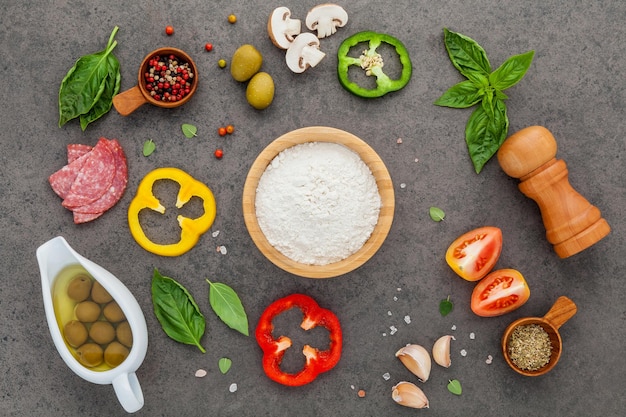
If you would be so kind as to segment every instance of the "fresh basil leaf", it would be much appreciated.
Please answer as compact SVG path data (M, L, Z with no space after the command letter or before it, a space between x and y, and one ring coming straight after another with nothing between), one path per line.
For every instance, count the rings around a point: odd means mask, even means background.
M448 390L453 394L457 395L461 395L462 393L462 389L461 382L456 379L452 379L454 380L449 380L449 382L447 386Z
M120 90L121 82L120 65L118 60L111 52L108 56L108 74L104 82L104 88L98 100L89 111L87 114L80 115L80 121L81 129L85 131L88 124L98 119L107 113L108 113L112 106L113 98Z
M224 357L219 359L218 364L219 369L222 374L226 374L229 370L231 367L232 363L231 359Z
M112 32L107 47L102 51L79 58L63 79L59 91L59 128L71 120L89 112L94 105L98 102L105 89L106 84L106 80L109 75L109 61L108 57L117 44L113 39L119 27L115 27Z
M181 128L183 133L187 138L191 138L195 136L197 136L197 127L193 125L189 124L182 124Z
M233 289L227 285L222 283L214 283L207 279L206 280L210 286L209 293L209 299L211 307L220 319L231 328L247 336L249 335L248 326L248 319L244 308L239 297Z
M150 156L155 150L156 146L152 139L148 139L150 140L145 141L143 145L143 155L146 157Z
M433 221L438 222L443 221L445 217L445 212L441 209L437 207L430 207L429 212L430 217Z
M453 310L454 306L452 302L451 300L450 302L450 296L449 296L445 299L441 300L439 306L439 310L440 314L444 317L448 315Z
M171 278L162 276L155 267L153 276L151 289L154 312L163 329L168 336L174 340L181 343L197 346L205 354L205 350L199 342L204 333L206 324L204 316L201 313L198 306L189 292L180 284Z
M438 99L434 103L435 105L456 108L468 108L478 103L481 99L482 92L471 80L465 80L455 85L449 89Z
M483 109L488 116L489 118L493 118L495 114L495 109L494 92L492 89L488 89L489 90L486 90L484 96L483 94L481 105Z
M511 56L498 68L489 76L490 85L497 90L504 90L518 83L523 77L531 65L534 55L534 51L531 50L523 54Z
M494 111L494 116L490 118L482 106L478 106L469 119L466 126L465 137L469 153L475 169L476 173L480 173L485 164L497 151L506 138L508 131L509 123L505 103L500 100L495 100Z
M481 74L485 76L489 75L491 71L491 67L485 51L478 43L469 37L449 30L444 27L444 40L446 48L451 61L461 74L471 80L475 74Z

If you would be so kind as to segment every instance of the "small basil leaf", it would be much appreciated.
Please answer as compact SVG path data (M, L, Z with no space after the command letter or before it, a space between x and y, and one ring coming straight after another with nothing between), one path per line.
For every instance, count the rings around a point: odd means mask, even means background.
M169 337L178 342L196 346L205 354L205 350L200 343L205 330L206 323L204 318L190 293L180 284L171 278L162 276L156 268L153 275L151 289L154 312L164 331Z
M445 217L445 212L441 209L437 207L430 207L429 212L430 217L433 221L438 222L443 221Z
M248 324L248 318L240 299L234 290L226 284L220 283L214 283L206 279L210 286L209 293L209 299L211 307L220 319L231 328L247 336L249 335Z
M222 374L226 374L229 370L231 367L232 363L231 359L224 357L219 359L218 364L219 369Z
M444 27L444 39L445 45L452 63L458 69L460 73L470 79L473 73L481 74L485 76L489 75L491 71L491 67L485 51L476 41L466 36L449 30Z
M534 55L534 51L531 50L523 54L511 56L497 69L489 76L490 83L496 90L504 90L518 83L523 77L531 65Z
M446 316L453 311L454 306L452 302L451 300L450 302L450 296L449 296L445 299L441 300L439 306L439 310L440 314L444 317Z
M481 99L481 91L471 80L466 80L455 85L449 89L438 99L434 103L435 105L456 108L468 108L478 103Z
M482 106L478 106L469 119L466 125L465 137L468 150L476 172L479 173L487 162L497 151L506 138L508 130L509 123L507 115L506 106L501 100L495 100L494 117L490 118L486 113Z
M447 386L448 390L453 394L457 395L461 395L462 393L462 389L461 382L456 379L452 379L454 380L450 380Z
M145 141L143 145L143 155L146 157L150 156L155 150L156 146L152 139L148 139L150 140Z
M181 128L184 135L188 138L192 138L197 135L197 127L193 125L189 124L182 124Z

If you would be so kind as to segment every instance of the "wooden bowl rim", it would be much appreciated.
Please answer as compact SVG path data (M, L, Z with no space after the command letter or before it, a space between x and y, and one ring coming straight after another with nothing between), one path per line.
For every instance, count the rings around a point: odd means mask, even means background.
M147 102L155 106L163 108L172 108L180 106L184 104L191 99L197 89L198 83L198 72L196 64L189 54L180 49L173 47L161 47L147 54L142 61L138 71L138 87ZM172 102L167 101L167 102L155 100L146 89L143 78L148 66L148 62L154 55L162 55L165 54L173 54L180 58L184 59L190 66L194 75L190 91L185 97L178 101Z
M254 243L267 259L280 268L295 275L308 278L332 278L352 271L362 265L376 253L386 238L391 228L395 206L395 199L392 181L388 171L381 158L367 143L351 133L331 127L317 126L312 126L294 130L284 134L269 144L258 156L252 165L246 178L243 190L243 199L242 203L244 220L248 231ZM381 206L378 222L370 237L360 249L350 256L340 261L325 265L308 265L297 262L287 257L271 245L264 236L257 221L255 209L256 190L261 176L274 157L283 150L307 142L327 142L341 144L356 152L370 169L376 181L381 199Z

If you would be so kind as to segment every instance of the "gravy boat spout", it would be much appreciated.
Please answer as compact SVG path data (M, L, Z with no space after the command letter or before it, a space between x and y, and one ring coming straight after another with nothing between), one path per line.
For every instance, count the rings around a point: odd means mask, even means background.
M144 360L147 350L148 336L145 318L139 305L134 297L118 278L102 267L80 255L72 248L63 237L57 236L37 248L36 254L40 270L44 305L47 322L55 346L61 357L69 368L80 377L90 382L98 384L112 384L118 399L124 409L130 413L136 412L143 407L144 401L142 390L135 372ZM59 297L54 293L55 282L63 271L74 267L87 272L93 280L101 285L119 306L130 329L132 337L128 355L118 364L107 369L89 368L78 361L76 351L72 349L64 336L61 318L62 314L55 307ZM69 314L74 314L72 309Z

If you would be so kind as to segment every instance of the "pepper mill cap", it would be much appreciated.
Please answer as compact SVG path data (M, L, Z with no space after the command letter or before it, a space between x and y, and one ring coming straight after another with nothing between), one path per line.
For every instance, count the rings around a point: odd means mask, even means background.
M541 126L530 126L519 131L510 136L504 142L497 153L498 162L505 173L514 178L520 178L528 174L551 160L556 156L557 146L555 139L549 130Z

